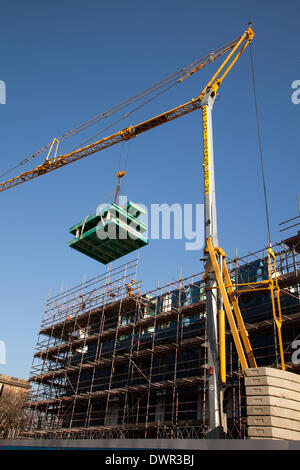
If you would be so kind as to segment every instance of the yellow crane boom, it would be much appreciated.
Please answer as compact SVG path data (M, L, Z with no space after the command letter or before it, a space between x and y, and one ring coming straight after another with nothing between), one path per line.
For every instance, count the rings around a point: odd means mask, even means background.
M226 76L237 60L251 41L254 35L250 22L249 26L242 36L235 41L226 45L223 49L219 49L211 54L209 59L205 61L178 81L182 81L193 73L203 68L206 64L211 62L221 55L228 51L228 55L212 78L198 97L152 118L132 126L125 128L111 135L96 141L91 144L66 154L62 155L56 155L58 146L58 140L54 138L47 157L45 161L31 170L22 173L15 177L0 183L0 192L11 188L42 175L50 172L121 142L126 141L160 125L178 118L202 107L202 101L209 91L213 95L217 94L218 89ZM53 144L56 144L55 156L51 159L49 158Z

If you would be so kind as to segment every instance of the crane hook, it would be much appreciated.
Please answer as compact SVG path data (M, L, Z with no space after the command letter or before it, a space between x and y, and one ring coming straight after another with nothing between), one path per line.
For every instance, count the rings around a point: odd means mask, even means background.
M123 170L124 171L119 171L116 175L118 179L118 183L115 196L114 203L115 204L117 204L119 194L120 190L120 186L121 178L125 176L126 174L127 173Z

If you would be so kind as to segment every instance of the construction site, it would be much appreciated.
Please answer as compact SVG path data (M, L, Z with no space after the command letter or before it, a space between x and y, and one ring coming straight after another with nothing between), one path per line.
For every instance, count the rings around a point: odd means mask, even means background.
M148 292L138 274L138 266L141 260L134 252L151 243L146 236L147 227L140 218L144 211L130 200L125 207L119 204L120 185L126 171L117 172L118 183L113 202L69 229L74 237L68 246L107 266L106 272L47 299L39 332L29 379L31 387L18 437L22 439L199 439L207 438L244 439L253 438L300 439L300 359L297 355L297 340L300 336L300 232L295 232L276 243L271 243L266 194L265 198L268 233L267 245L260 250L230 260L218 245L212 130L212 109L219 87L247 46L251 46L254 34L251 23L243 35L187 67L165 81L167 88L173 80L180 82L226 54L226 58L197 98L137 125L133 125L86 146L58 156L60 139L54 139L48 147L45 163L0 184L0 191L6 190L147 131L200 108L203 116L204 221L205 243L202 270L188 277L181 277ZM298 224L299 215L283 223L284 231L294 229ZM288 393L283 394L283 384L287 384ZM112 228L115 237L106 237ZM161 89L161 81L151 92ZM138 99L134 97L126 103L133 104ZM138 98L148 96L148 89Z
M26 410L27 422L23 437L46 438L100 438L105 439L118 438L195 439L204 437L209 428L208 381L211 372L207 364L207 319L205 285L202 273L170 283L150 292L141 292L140 283L136 278L137 259L125 265L107 270L106 274L86 282L47 301L34 357L30 380L33 387ZM299 272L300 234L275 245L281 301L284 356L287 370L298 373L300 365L293 364L291 358L293 351L291 344L300 334L300 287ZM252 292L239 292L240 307L258 365L280 368L280 354L275 331L270 293L266 289ZM242 439L247 437L246 405L243 375L228 324L226 330L226 385L224 395L224 413L226 417L226 433L229 438ZM266 251L261 251L229 262L230 277L251 287L255 281L262 287L269 275ZM127 291L134 278L132 290Z

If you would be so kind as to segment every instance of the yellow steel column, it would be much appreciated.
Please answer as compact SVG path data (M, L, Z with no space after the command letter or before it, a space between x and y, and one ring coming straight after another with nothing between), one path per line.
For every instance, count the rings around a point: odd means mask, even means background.
M220 379L223 385L226 383L226 355L225 334L225 314L224 310L219 310L219 346L220 368Z
M268 250L268 260L269 282L269 288L271 296L272 307L274 320L277 328L277 331L279 346L282 370L285 370L285 364L283 346L281 329L282 323L281 305L280 300L280 295L279 291L280 291L277 278L276 259L273 251L270 247ZM273 260L274 271L275 277L275 287L274 282L272 276L272 264L271 257ZM275 289L278 308L278 317L276 311L275 298L274 293Z

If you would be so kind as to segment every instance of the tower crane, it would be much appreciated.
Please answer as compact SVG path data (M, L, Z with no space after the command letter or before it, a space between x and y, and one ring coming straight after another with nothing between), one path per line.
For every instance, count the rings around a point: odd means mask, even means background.
M247 357L251 367L256 366L251 347L241 316L237 316L239 327L238 329L233 322L232 313L222 283L225 254L218 247L214 168L212 121L212 109L219 89L225 78L246 48L252 41L254 34L251 23L249 23L247 30L238 38L220 49L211 53L209 57L198 64L178 80L180 82L224 54L228 53L216 72L201 92L196 98L147 120L123 129L90 144L65 154L57 155L59 143L59 139L54 139L44 162L31 170L0 183L0 192L7 190L37 177L48 173L122 142L127 141L149 130L197 110L202 109L203 135L204 200L205 214L205 232L206 246L204 251L206 292L209 377L208 381L209 399L209 418L211 437L220 437L223 428L222 419L222 385L220 379L218 341L218 310L223 311L223 301L243 369L248 366ZM227 285L230 280L226 271ZM219 288L222 296L216 295ZM242 347L243 341L247 359ZM231 296L234 290L231 286ZM239 333L241 333L242 341L240 340Z

